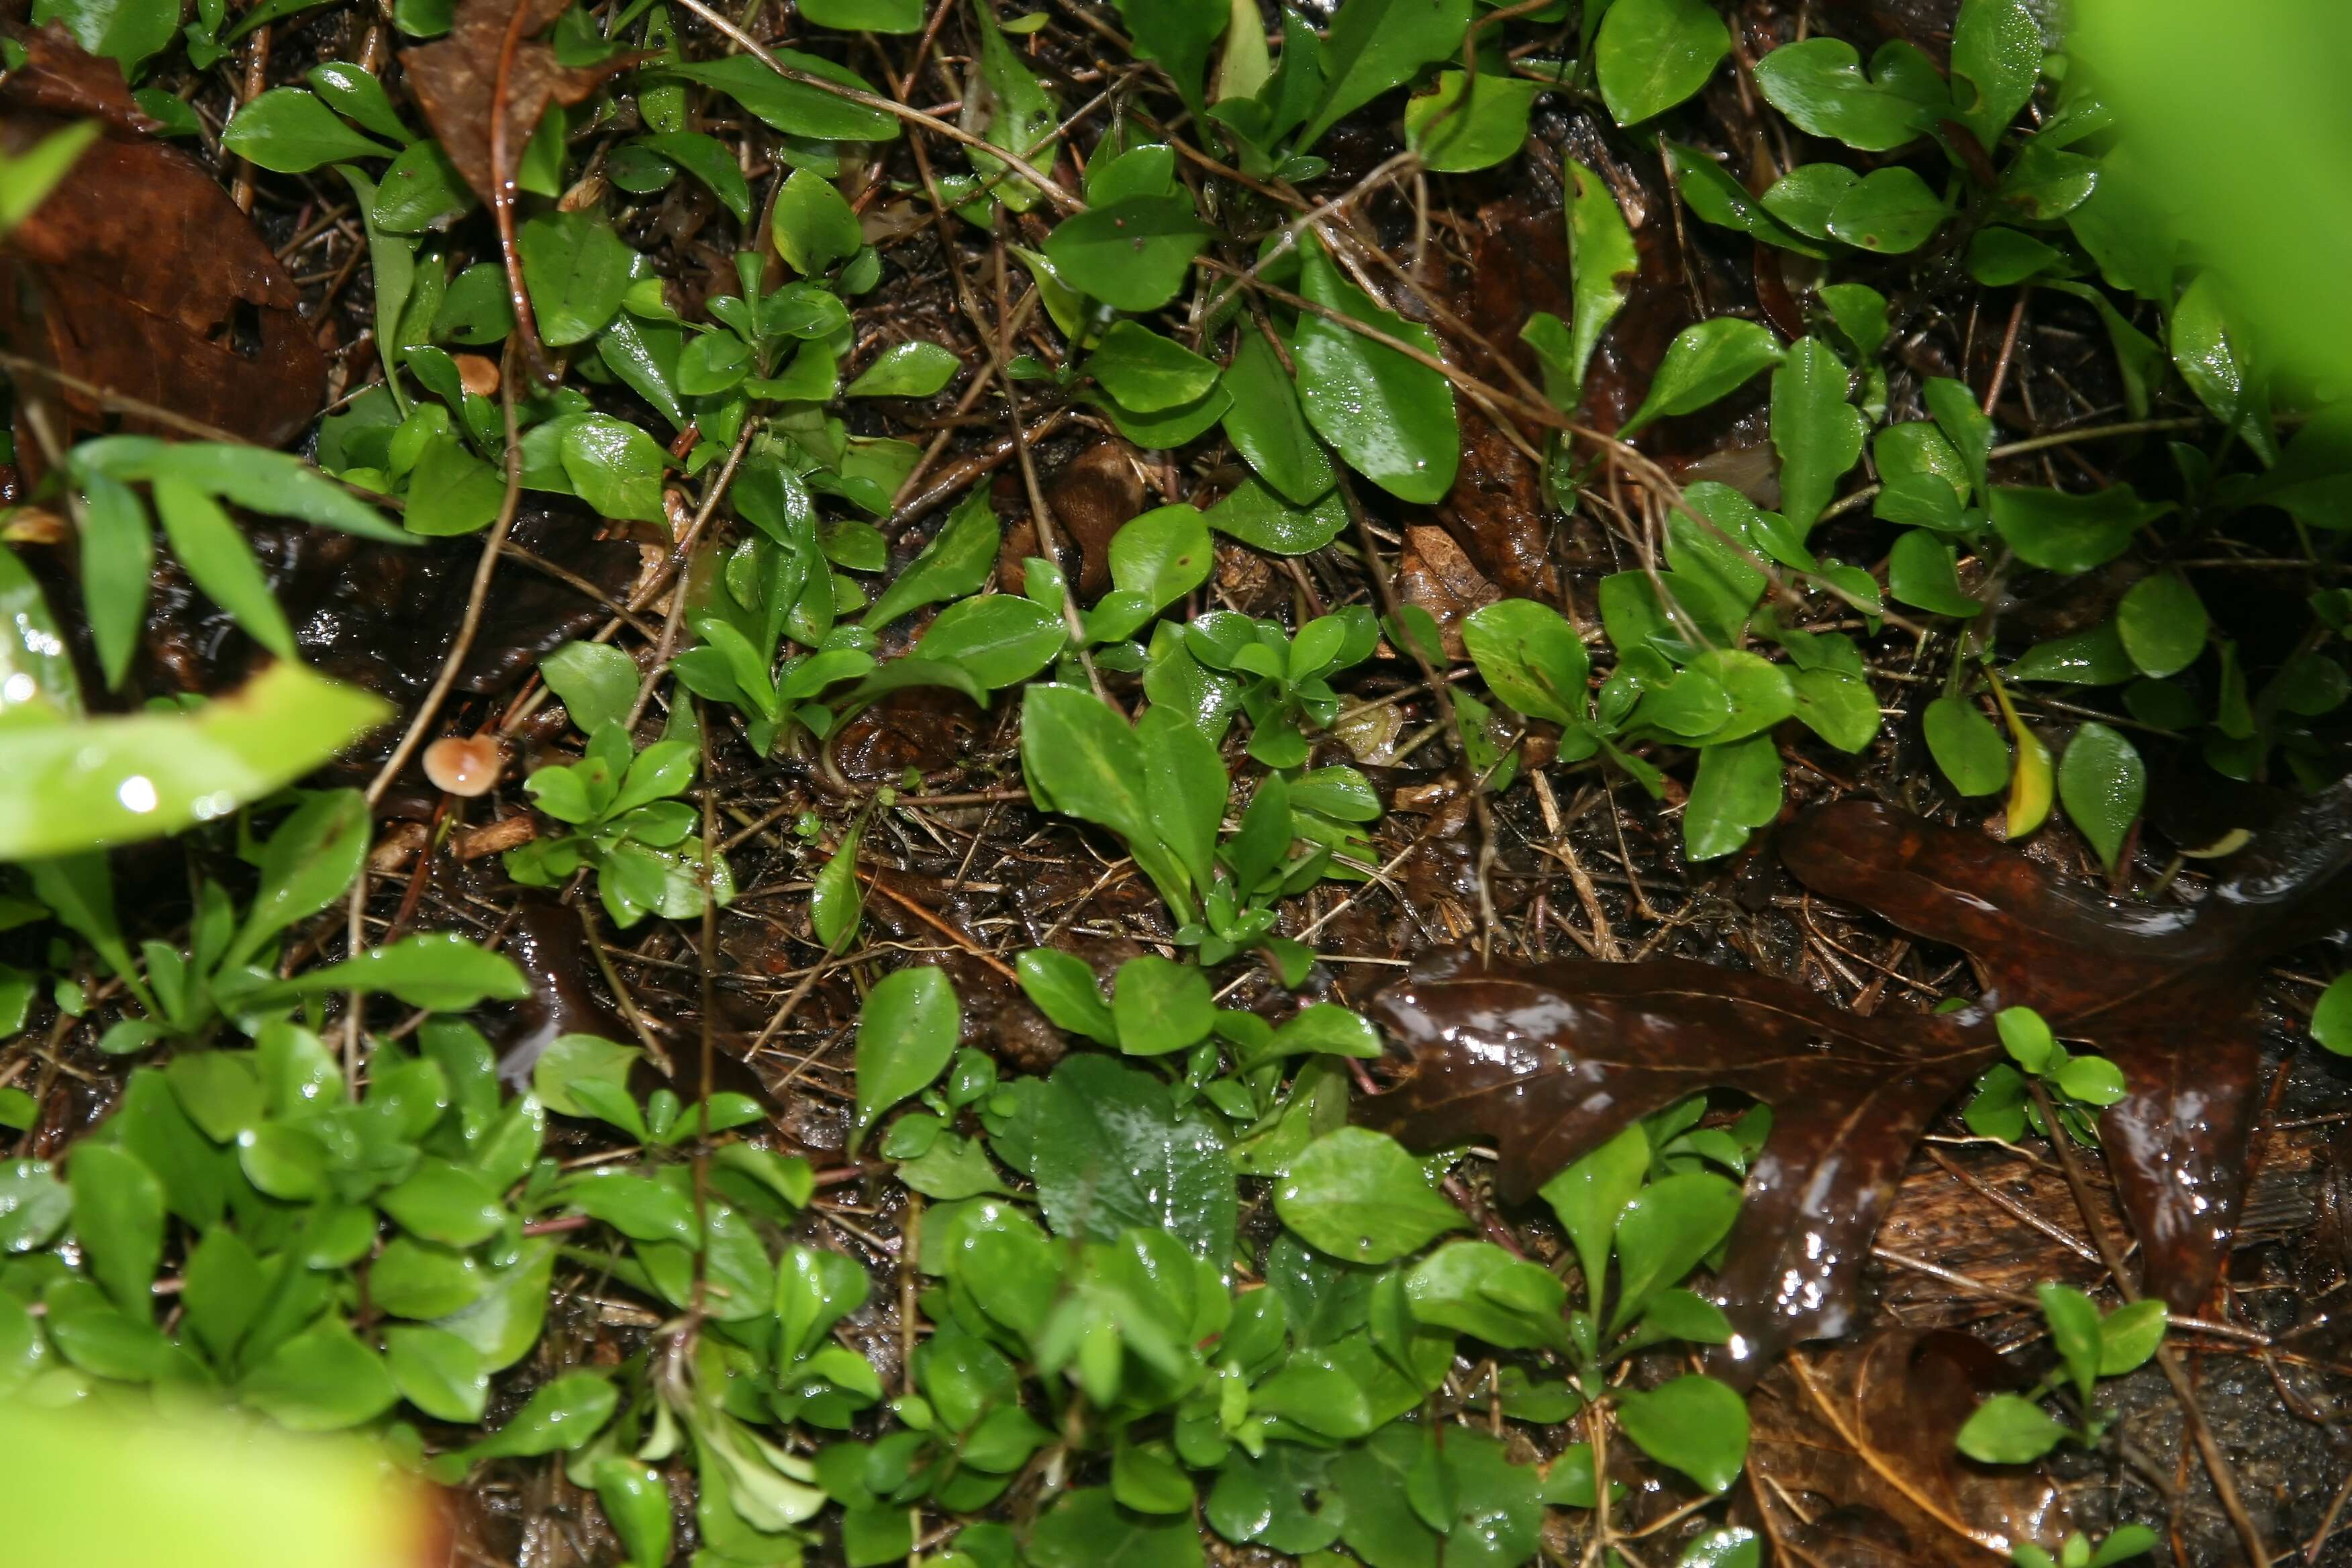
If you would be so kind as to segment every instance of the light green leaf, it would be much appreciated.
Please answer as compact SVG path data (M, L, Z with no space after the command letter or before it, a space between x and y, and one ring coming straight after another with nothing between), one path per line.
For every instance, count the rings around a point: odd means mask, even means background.
M1368 1129L1349 1127L1316 1140L1289 1167L1275 1189L1277 1213L1291 1230L1322 1252L1351 1263L1378 1265L1405 1255L1448 1230L1468 1228L1468 1219L1433 1187L1419 1163L1391 1138Z
M1596 41L1595 58L1601 95L1619 126L1627 126L1647 120L1696 94L1730 49L1730 36L1721 16L1706 0L1615 0L1601 20Z

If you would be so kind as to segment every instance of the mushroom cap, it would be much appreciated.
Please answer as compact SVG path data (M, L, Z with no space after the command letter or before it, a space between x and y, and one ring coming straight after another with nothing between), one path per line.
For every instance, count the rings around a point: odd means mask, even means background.
M421 763L427 779L436 788L456 795L470 797L484 795L497 784L504 770L504 751L495 738L488 735L447 736L435 742L425 751Z

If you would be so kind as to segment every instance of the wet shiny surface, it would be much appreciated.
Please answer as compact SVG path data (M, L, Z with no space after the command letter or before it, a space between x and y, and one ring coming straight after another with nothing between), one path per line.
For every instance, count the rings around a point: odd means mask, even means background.
M1490 1137L1499 1150L1504 1194L1522 1200L1563 1165L1635 1119L1697 1089L1736 1089L1774 1107L1774 1131L1754 1170L1717 1288L1738 1331L1726 1370L1750 1379L1793 1341L1843 1333L1852 1324L1859 1274L1893 1185L1928 1122L2000 1052L1988 1010L1861 1017L1824 995L1771 978L1682 960L1479 968L1466 953L1430 959L1374 1000L1371 1010L1409 1057L1400 1087L1360 1106L1359 1119L1423 1150ZM1780 835L1783 860L1813 891L1870 908L1916 934L1962 948L1977 962L1990 1005L2033 1005L2066 1038L2084 1039L2125 1068L2130 1091L2101 1122L2121 1202L2141 1241L2148 1290L2190 1311L2211 1285L2232 1237L2258 1085L2259 1043L2252 1010L2262 962L2341 921L2352 852L2352 790L2340 786L2281 823L2197 909L2122 905L2072 888L2014 849L1868 802L1846 801L1802 815Z

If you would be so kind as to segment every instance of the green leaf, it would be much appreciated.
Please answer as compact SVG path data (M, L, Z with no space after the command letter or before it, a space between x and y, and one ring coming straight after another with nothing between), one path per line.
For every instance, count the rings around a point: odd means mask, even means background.
M1149 1069L1098 1054L1074 1054L1056 1066L1038 1100L1032 1173L1045 1218L1058 1235L1109 1242L1132 1228L1165 1233L1181 1240L1195 1258L1221 1260L1230 1256L1236 1223L1236 1197L1231 1156L1212 1113L1198 1102L1179 1110L1167 1086Z
M993 689L1018 684L1045 668L1069 642L1064 617L1053 609L1011 595L994 594L959 601L945 607L927 627L915 650L918 657L953 664L966 670L984 688Z
M1469 1226L1465 1215L1433 1189L1419 1163L1389 1136L1350 1126L1315 1141L1290 1166L1276 1187L1276 1212L1291 1230L1322 1252L1352 1263L1377 1265L1402 1257L1444 1232Z
M144 507L130 488L110 477L69 468L84 495L79 557L84 603L108 688L120 688L143 630L153 554L152 530ZM11 594L11 602L23 603L22 592Z
M697 132L677 131L642 136L635 143L681 167L709 189L741 224L749 226L753 214L748 184L728 146L716 138ZM919 0L866 0L877 7L902 4L919 4ZM821 8L826 0L817 0Z
M1931 756L1954 788L1963 796L1982 796L1999 792L2009 781L2011 771L2010 747L1999 728L1965 698L1947 694L1933 700L1925 710L1922 723Z
M2053 1079L2068 1099L2091 1106L2104 1107L2120 1101L2129 1090L2120 1068L2110 1059L2096 1056L2072 1056L2060 1066Z
M116 60L128 77L144 61L173 43L181 23L178 6L155 0L39 0L32 6L31 20L36 27L57 20L85 51Z
M1322 53L1323 94L1293 147L1303 153L1341 119L1387 91L1410 80L1424 64L1457 56L1472 14L1469 0L1349 0L1333 18Z
M1189 1517L1139 1513L1118 1505L1109 1488L1088 1488L1068 1492L1039 1519L1022 1550L1022 1559L1034 1568L1099 1568L1113 1563L1120 1568L1201 1568L1206 1559L1197 1527Z
M709 61L665 67L668 73L719 89L770 126L787 134L819 141L881 142L898 139L900 127L893 115L819 87L783 76L760 59L736 54ZM772 48L768 52L778 63L802 75L819 78L875 100L871 85L847 68L824 58L787 49Z
M1567 402L1572 405L1580 395L1588 365L1602 332L1623 307L1639 261L1630 228L1609 184L1582 163L1564 158L1561 167L1566 183L1565 211L1571 268L1572 316L1564 372L1569 383Z
M1618 1416L1627 1435L1648 1457L1682 1472L1709 1492L1725 1492L1738 1479L1745 1461L1749 1427L1747 1405L1728 1386L1699 1374L1681 1376L1654 1390L1622 1395Z
M347 991L389 994L414 1006L453 1012L472 1008L485 1000L520 1001L530 994L530 986L509 958L483 949L456 932L416 934L331 965L309 971L289 979L271 982L236 996L236 1006L250 1010L271 1008L303 997Z
M2316 1003L2310 1026L2314 1040L2338 1056L2352 1056L2352 972L2332 979ZM0 1184L8 1178L0 1174ZM22 1164L11 1169L23 1170Z
M583 414L565 420L558 447L559 460L575 493L594 510L606 518L653 522L662 522L661 483L667 454L640 426L603 414Z
M225 610L257 643L282 660L297 658L292 631L249 544L224 509L203 490L177 478L159 478L152 486L155 507L174 554L194 584Z
M149 1168L131 1153L110 1145L85 1142L76 1146L68 1168L74 1229L90 1271L120 1307L143 1322L152 1316L151 1287L162 1257L164 1203L162 1186Z
M397 1325L385 1330L384 1365L401 1396L435 1419L470 1426L479 1423L487 1403L488 1381L480 1355L465 1341L444 1331L418 1325Z
M634 703L641 677L634 658L611 645L572 640L541 658L540 668L548 687L561 699L576 729L592 735L608 723L623 721Z
M1547 89L1544 83L1515 77L1447 70L1439 74L1433 91L1411 98L1405 106L1404 123L1408 146L1420 153L1427 168L1439 172L1469 172L1502 163L1518 153L1527 140L1532 102Z
M1618 431L1619 439L1627 439L1657 418L1685 415L1715 402L1740 387L1760 371L1780 363L1783 352L1766 327L1744 319L1720 316L1685 328L1671 342L1642 405Z
M1837 199L1827 219L1829 236L1867 252L1901 255L1918 248L1949 216L1949 209L1917 174L1899 165L1867 174Z
M896 971L876 984L867 996L858 1022L855 1058L857 1099L856 1132L860 1139L884 1110L926 1088L944 1069L954 1048L960 1026L958 997L945 973L934 965L918 965Z
M602 217L578 211L551 213L530 219L522 225L517 239L524 277L542 339L549 347L560 347L587 341L614 317L628 289L635 256Z
M1427 1428L1402 1421L1383 1426L1370 1439L1346 1451L1332 1469L1346 1544L1360 1559L1379 1568L1512 1568L1538 1558L1543 1527L1542 1486L1533 1467L1509 1463L1504 1443L1475 1428L1457 1426L1446 1431L1442 1449L1433 1444ZM1432 1518L1444 1527L1443 1533L1430 1527Z
M900 35L920 32L926 14L921 0L809 0L799 6L803 18L815 26L850 31Z
M1349 519L1335 486L1309 506L1293 505L1269 485L1252 476L1203 514L1208 526L1267 552L1288 555L1307 554L1328 544L1348 528ZM1286 380L1283 384L1297 416L1296 395ZM1233 374L1229 370L1224 384L1233 387Z
M386 167L370 210L369 220L379 230L395 235L416 234L442 226L474 205L474 196L459 173L437 142L419 141L407 147Z
M940 343L920 340L897 343L882 352L846 388L844 395L929 397L951 383L961 362L954 353Z
M1218 380L1219 366L1129 319L1113 322L1084 367L1123 408L1139 413L1159 412L1193 402L1206 395Z
M1817 258L1828 253L1787 226L1704 151L1668 140L1664 143L1676 189L1694 214L1703 221L1746 233L1765 243ZM1832 303L1835 289L1862 289L1875 295L1863 284L1831 285L1819 291L1825 304ZM1878 344L1858 345L1866 355L1874 353Z
M2002 671L2008 680L2037 680L2091 686L2115 685L2132 679L2136 669L2114 622L2108 621L2083 633L2035 645Z
M394 150L352 130L311 91L283 86L264 92L241 107L221 132L224 148L264 169L281 174L296 174L353 158L392 155Z
M1202 84L1211 48L1227 26L1227 8L1214 0L1118 0L1120 16L1129 26L1138 57L1156 60L1168 71L1187 108L1199 119L1203 111Z
M358 790L335 790L313 795L283 820L262 847L258 862L259 882L246 919L218 961L220 967L236 967L253 958L272 936L322 909L346 890L358 872L369 843L369 816L364 799Z
M1413 1317L1419 1321L1470 1334L1503 1349L1567 1349L1568 1337L1561 1315L1567 1289L1548 1270L1486 1241L1459 1241L1442 1246L1414 1267L1405 1277L1405 1292Z
M1540 1191L1569 1235L1585 1277L1588 1304L1597 1311L1620 1216L1648 1174L1651 1154L1648 1138L1637 1124L1585 1154L1544 1184Z
M1602 99L1619 126L1629 126L1651 118L1696 94L1730 49L1730 35L1722 18L1706 0L1616 0L1602 16L1595 45L1595 63Z
M1189 872L1171 850L1144 793L1145 757L1134 731L1109 707L1087 689L1035 683L1024 689L1021 743L1024 768L1034 796L1049 808L1112 829L1127 840L1131 854L1171 903L1190 911L1192 882Z
M1782 778L1779 755L1768 732L1703 748L1685 813L1684 828L1686 851L1693 860L1713 858L1743 847L1750 831L1769 824L1778 814L1782 801Z
M2119 554L2140 528L2175 510L2172 503L2143 503L2129 484L2117 484L2083 496L2039 488L1996 487L1987 496L1992 523L2021 561L2044 570L2071 574L2089 571Z
M1912 529L1899 535L1889 555L1887 573L1888 592L1896 599L1929 612L1969 618L1982 612L1984 604L1963 591L1958 581L1954 547L1925 529Z
M1580 723L1587 717L1589 656L1579 635L1556 610L1533 600L1506 599L1486 606L1464 618L1462 639L1493 695L1525 715L1567 725Z
M2206 644L2210 623L2204 605L2186 579L2177 574L2166 573L2142 579L2126 594L2116 611L2116 629L2132 662L2142 674L2158 679L2175 675L2195 662Z
M1062 281L1121 310L1145 312L1159 310L1176 296L1194 258L1205 247L1212 232L1199 221L1188 195L1133 196L1089 209L1059 224L1045 242L1045 254Z
M502 1228L508 1215L496 1193L478 1173L446 1160L428 1157L406 1178L378 1196L383 1210L408 1231L425 1239L454 1247L468 1247L486 1240Z
M1968 1457L1988 1464L2021 1464L2038 1459L2052 1450L2066 1435L2066 1428L2046 1414L2037 1404L2016 1394L2001 1394L1986 1400L1962 1426L1956 1440L1959 1450Z
M830 182L806 168L796 169L778 190L773 205L772 233L779 254L796 270L808 277L821 273L855 254L864 242L856 215Z
M1337 478L1328 456L1306 422L1297 393L1271 342L1251 325L1240 331L1231 362L1222 379L1233 400L1223 419L1227 436L1267 486L1297 508L1310 507L1331 491ZM1281 516L1306 516L1282 508ZM1228 529L1250 543L1246 533ZM1234 497L1220 507L1233 509Z
M527 1458L576 1449L598 1433L616 1410L620 1396L612 1381L601 1373L582 1370L564 1373L539 1387L507 1424L465 1450L469 1458Z
M955 510L933 540L906 565L869 607L860 624L869 630L878 630L899 617L928 604L964 597L983 586L994 567L1001 542L1001 529L983 488L975 489Z
M1839 481L1860 458L1868 421L1847 399L1848 368L1820 339L1806 336L1791 346L1772 377L1771 435L1780 459L1781 510L1790 526L1801 534L1811 528L1835 492Z
M500 1372L522 1358L538 1341L546 1314L555 1254L552 1244L527 1242L520 1258L499 1273L489 1288L477 1302L440 1320L436 1326L462 1339L481 1356L487 1373Z
M860 837L859 829L854 826L843 836L842 843L815 877L809 905L813 930L829 954L843 952L856 934L862 910L862 894L856 869Z
M1440 372L1338 323L1302 310L1291 344L1301 400L1308 423L1356 469L1402 500L1433 505L1452 488L1459 460L1459 433L1451 385ZM1344 279L1318 246L1302 246L1300 292L1313 302L1436 356L1439 347L1429 330L1382 309ZM1427 0L1396 0L1399 5L1423 5ZM1351 0L1350 11L1371 2Z
M1108 545L1108 570L1117 591L1135 594L1156 613L1206 583L1213 563L1213 547L1202 514L1188 504L1175 503L1145 512L1121 526Z
M2110 872L2115 870L2125 837L2145 803L2147 786L2147 768L2126 736L2105 724L2088 721L2076 728L2057 769L2057 792L2066 812Z
M1964 0L1953 25L1951 67L1958 115L1988 151L1995 149L2003 132L2030 100L2039 78L2045 50L2041 28L2028 0Z
M1015 962L1022 990L1056 1027L1083 1035L1101 1045L1115 1046L1118 1041L1118 1026L1110 1008L1103 1002L1093 969L1074 954L1055 949L1037 948L1024 952Z
M298 1432L340 1431L369 1421L394 1404L400 1394L380 1356L362 1343L341 1319L330 1314L305 1331L281 1342L238 1386L241 1399L281 1425Z
M479 1300L491 1283L478 1263L466 1254L396 1235L387 1241L369 1268L371 1300L393 1316L414 1319L440 1318Z
M230 1364L234 1353L259 1314L270 1292L271 1278L247 1244L226 1226L215 1226L190 1252L183 1268L182 1301L191 1328L215 1364Z
M1120 1049L1130 1056L1158 1056L1187 1049L1207 1038L1217 1016L1209 980L1200 969L1148 953L1126 961L1115 975L1112 1011Z
M1668 1175L1646 1185L1625 1204L1616 1227L1620 1297L1608 1317L1610 1331L1615 1332L1635 1319L1655 1293L1677 1283L1725 1237L1738 1212L1742 1193L1738 1185L1712 1173L1695 1172Z
M404 518L411 531L422 536L445 537L477 531L490 525L503 504L505 490L503 476L449 435L430 443L409 480Z
M0 1164L0 1251L12 1254L28 1252L47 1245L62 1228L72 1213L74 1202L70 1189L51 1173L51 1167L46 1162L20 1160Z
M1943 96L1942 81L1931 63L1913 46L1897 43L1882 47L1872 61L1875 80L1864 76L1854 47L1835 37L1820 37L1776 48L1757 62L1754 75L1765 99L1807 133L1840 141L1861 152L1885 152L1905 144L1931 129L1950 105L1935 101Z
M995 18L992 4L975 6L980 47L977 60L987 142L1041 168L1050 168L1055 155L1054 141L1058 114L1054 102L1007 41ZM995 184L995 195L1006 207L1016 212L1028 210L1039 194L1026 177L1016 175ZM999 181L1009 167L1003 161L975 149L968 150L975 171L985 180Z
M2106 1315L2099 1327L2097 1376L2115 1377L2132 1372L2153 1357L2163 1339L2168 1321L2165 1305L2160 1300L2150 1298L2131 1303Z

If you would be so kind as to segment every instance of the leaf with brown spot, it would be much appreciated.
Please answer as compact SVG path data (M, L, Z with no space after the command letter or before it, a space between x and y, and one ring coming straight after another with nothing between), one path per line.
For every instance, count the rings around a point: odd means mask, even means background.
M2015 1385L2015 1375L1989 1346L1971 1336L1947 1331L1895 1330L1814 1354L1795 1352L1760 1382L1749 1402L1751 1436L1748 1464L1752 1510L1778 1561L1793 1568L1996 1568L2022 1540L2054 1545L2069 1527L2063 1499L2054 1483L2037 1468L1981 1467L1957 1453L1956 1434L1986 1394Z
M562 68L551 46L535 40L564 11L566 0L464 0L446 37L404 50L400 58L409 90L454 166L485 202L494 202L499 178L513 179L526 147L551 103L574 105L588 97L604 78L628 62L623 58L594 68ZM502 52L519 5L527 8L506 81L505 169L493 170L491 122Z
M16 155L76 118L96 117L106 128L55 191L9 237L0 257L0 333L16 351L66 375L273 447L299 435L320 407L327 371L288 272L247 218L194 158L145 134L152 122L138 111L114 64L86 54L54 25L13 35L27 52L26 64L0 85L0 149ZM28 378L27 397L55 397L74 430L100 430L107 413L97 397ZM180 435L132 416L117 428ZM38 444L20 439L18 452L37 458Z

